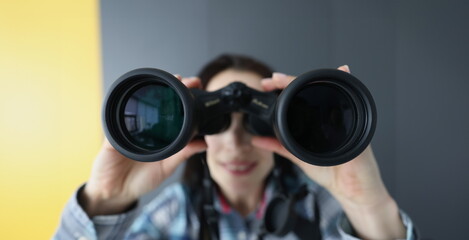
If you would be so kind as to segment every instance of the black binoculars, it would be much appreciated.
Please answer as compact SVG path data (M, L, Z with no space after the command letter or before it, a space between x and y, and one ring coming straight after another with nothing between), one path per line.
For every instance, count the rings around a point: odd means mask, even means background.
M120 77L111 87L105 99L103 110L103 123L105 135L116 150L134 160L146 162L162 160L178 152L194 138L210 134L220 133L230 126L232 112L243 112L243 121L245 129L255 135L276 137L288 151L303 161L312 164L322 166L331 166L344 163L358 156L369 145L376 126L376 107L370 92L357 78L343 71L332 69L323 69L311 71L301 75L294 80L283 90L268 92L257 91L240 82L234 82L219 90L210 92L199 89L189 89L171 74L159 69L144 68L131 71Z

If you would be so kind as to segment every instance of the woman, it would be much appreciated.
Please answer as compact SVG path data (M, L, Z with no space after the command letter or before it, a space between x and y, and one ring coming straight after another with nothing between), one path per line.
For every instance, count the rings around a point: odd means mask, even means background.
M205 140L194 140L178 153L162 161L150 163L137 162L126 158L119 153L106 141L95 162L90 179L86 185L78 190L77 196L72 199L64 212L61 225L56 235L59 240L63 236L108 238L157 239L175 238L188 239L210 238L229 239L277 238L296 239L319 237L326 239L353 239L357 237L367 239L415 239L414 229L408 217L399 211L397 204L388 193L381 179L376 162L370 147L352 161L333 167L320 167L307 164L291 154L274 138L254 136L243 127L243 114L233 112L229 128L222 133L205 136ZM251 58L235 55L222 55L204 67L197 78L178 78L189 88L199 87L211 91L219 89L234 81L239 81L254 89L268 91L285 88L295 77L272 72L267 66ZM279 236L266 232L266 208L278 191L289 195L300 192L299 186L306 183L309 190L307 196L299 197L295 207L299 220ZM173 172L176 167L192 156L186 167L185 181L168 187L140 212L137 202L140 197L155 188ZM284 159L274 160L274 154L290 160L297 168ZM347 65L338 68L349 73ZM203 164L206 160L208 168L205 174ZM76 227L78 221L85 227ZM271 172L281 172L276 175Z

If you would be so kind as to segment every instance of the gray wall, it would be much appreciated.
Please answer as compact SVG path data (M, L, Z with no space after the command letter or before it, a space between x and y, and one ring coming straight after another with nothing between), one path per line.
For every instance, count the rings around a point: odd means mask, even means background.
M469 3L462 1L305 1L238 1L218 1L214 0L184 1L180 0L164 1L119 1L101 0L101 21L104 83L105 89L122 74L131 69L141 67L156 67L187 76L195 75L200 66L213 57L224 52L244 53L262 59L279 71L291 74L298 74L315 68L332 67L348 64L352 72L370 88L378 107L379 121L373 144L386 185L401 207L410 214L425 238L434 239L464 239L464 223L468 223L469 209L464 203L469 202L469 193L465 184L469 182L469 158L465 152L469 147L469 80L465 71L468 65L469 47Z
M402 207L410 212L426 236L432 236L436 239L467 239L467 225L469 221L469 186L469 154L469 79L467 71L469 64L469 2L427 1L423 2L401 1L397 9L397 37L395 83L397 87L396 98L396 111L397 169L396 174L397 195Z

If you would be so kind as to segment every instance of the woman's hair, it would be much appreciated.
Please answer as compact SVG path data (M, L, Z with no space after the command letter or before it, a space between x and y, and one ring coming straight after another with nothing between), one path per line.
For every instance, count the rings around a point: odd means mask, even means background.
M272 76L273 70L267 65L258 60L244 55L232 54L222 54L206 64L198 73L198 77L201 79L203 88L205 89L212 78L219 73L229 69L251 72L258 74L263 78L267 78ZM183 175L183 182L191 186L202 186L202 179L203 167L201 159L205 157L204 154L197 154L188 159ZM290 161L283 159L276 154L276 164L282 165L282 167L287 168L291 165Z
M264 78L271 77L273 72L271 68L267 65L253 58L244 55L230 54L222 54L206 64L200 71L197 76L201 79L203 88L205 89L208 83L214 76L223 71L229 69L237 70L242 71L252 72L257 74Z

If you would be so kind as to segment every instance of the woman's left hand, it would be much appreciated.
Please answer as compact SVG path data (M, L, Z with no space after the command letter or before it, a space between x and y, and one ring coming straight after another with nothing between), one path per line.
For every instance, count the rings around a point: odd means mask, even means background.
M378 166L370 145L356 158L346 163L340 165L329 167L324 167L312 165L302 161L285 149L278 140L274 138L262 137L255 136L252 141L253 145L268 150L272 151L289 159L302 169L307 176L324 187L339 201L352 224L359 235L364 238L381 239L390 237L405 238L405 229L400 219L397 205L388 192L381 178ZM262 80L262 85L265 91L271 91L277 89L284 89L295 77L277 73L274 73L272 78ZM350 73L349 66L345 65L337 69ZM395 226L385 225L393 222ZM377 224L380 226L369 226Z

